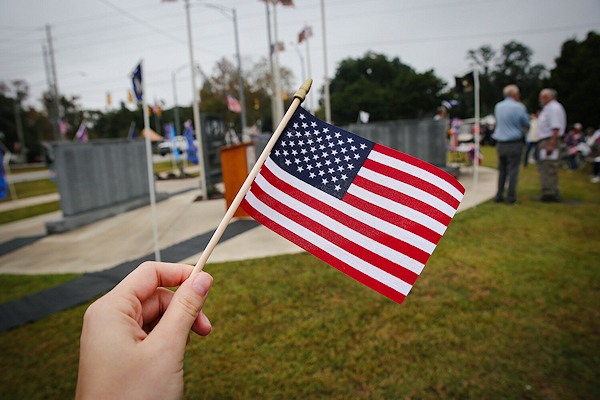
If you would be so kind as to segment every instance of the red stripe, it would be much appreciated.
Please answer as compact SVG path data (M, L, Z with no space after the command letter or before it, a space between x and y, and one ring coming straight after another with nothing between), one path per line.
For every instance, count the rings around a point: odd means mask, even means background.
M388 177L405 183L418 188L440 199L456 210L461 202L444 190L433 184L410 174L392 167L388 166L367 158L367 159L363 165L363 167Z
M242 208L251 216L263 225L289 240L328 264L361 283L394 301L401 305L406 296L384 284L357 270L299 236L278 224L257 211L244 199L241 204Z
M434 207L424 202L394 190L364 178L360 176L356 176L352 184L363 188L371 192L391 200L397 203L407 206L432 218L446 226L449 224L452 218Z
M367 248L361 246L328 228L309 218L275 199L266 193L255 182L250 191L265 205L335 245L340 248L374 266L412 285L417 280L418 275L391 260L381 256Z
M435 245L439 242L441 235L434 231L412 220L392 212L376 205L368 202L356 196L346 192L342 200L343 201L349 204L381 219L383 219L395 225L413 233L429 241Z
M453 186L463 194L465 193L465 190L460 183L449 174L430 164L421 160L403 153L378 144L375 145L372 151L376 151L389 156L408 163L414 166L425 170L435 175L444 180Z
M277 177L265 166L261 169L261 175L266 179L275 187L283 192L288 194L310 207L328 216L351 229L364 235L419 262L425 264L430 257L430 253L364 223L311 196L287 183Z

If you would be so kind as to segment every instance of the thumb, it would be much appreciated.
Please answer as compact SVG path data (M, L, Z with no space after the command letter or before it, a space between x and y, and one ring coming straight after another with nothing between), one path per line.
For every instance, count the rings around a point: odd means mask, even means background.
M189 277L176 291L159 323L152 331L150 336L154 336L160 342L164 345L169 343L175 346L184 348L187 341L188 335L194 323L200 314L213 281L212 276L205 272L200 272Z

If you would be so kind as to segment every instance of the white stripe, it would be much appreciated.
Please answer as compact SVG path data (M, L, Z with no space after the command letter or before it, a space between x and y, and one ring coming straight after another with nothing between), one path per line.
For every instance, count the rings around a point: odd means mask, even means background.
M320 224L347 239L366 249L399 265L417 274L422 272L424 265L408 256L374 240L364 235L359 231L352 229L323 213L311 207L271 185L263 176L259 175L254 182L267 194L283 204L298 212L308 219Z
M437 197L417 187L389 177L369 169L365 168L360 168L358 175L370 181L374 182L423 202L437 209L451 218L455 215L456 209Z
M449 194L460 202L464 195L454 186L436 175L431 173L426 170L376 151L372 150L369 155L368 158L380 163L394 168L417 177L438 187Z
M341 261L349 265L353 268L365 274L396 291L401 293L406 296L412 288L411 285L380 269L349 253L314 233L277 212L258 200L250 190L245 198L248 203L261 214L288 230L301 237Z
M384 197L352 184L349 188L347 193L359 197L368 202L376 205L391 212L411 220L434 231L440 235L443 235L447 227L445 225L423 213Z
M268 157L264 165L277 177L299 190L305 193L310 193L312 197L320 201L333 207L339 211L355 219L372 227L378 227L379 230L420 249L431 255L437 245L416 234L370 214L362 210L352 206L326 193L319 190L281 169L271 158Z

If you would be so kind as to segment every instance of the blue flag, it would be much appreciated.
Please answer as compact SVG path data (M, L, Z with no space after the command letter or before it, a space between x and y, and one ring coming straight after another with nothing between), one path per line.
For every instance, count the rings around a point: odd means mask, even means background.
M165 127L166 136L168 135L172 144L173 148L173 154L175 158L176 163L180 163L180 153L175 140L176 134L173 124L167 124Z
M197 149L194 142L194 133L192 127L191 121L186 122L187 127L186 131L183 136L188 140L188 162L191 162L195 164L199 163L197 152Z
M132 76L133 90L136 97L138 101L141 101L143 96L142 89L142 76L141 63L139 63Z
M7 183L5 178L5 174L3 164L3 155L1 149L0 151L0 199L5 199L7 196L8 192L8 188Z

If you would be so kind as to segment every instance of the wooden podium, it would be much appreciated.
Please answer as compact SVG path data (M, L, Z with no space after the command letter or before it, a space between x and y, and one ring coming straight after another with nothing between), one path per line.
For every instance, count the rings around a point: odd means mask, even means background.
M222 175L225 190L226 208L230 206L256 161L255 141L223 146L219 148L221 161ZM239 206L232 217L249 217L249 215Z

